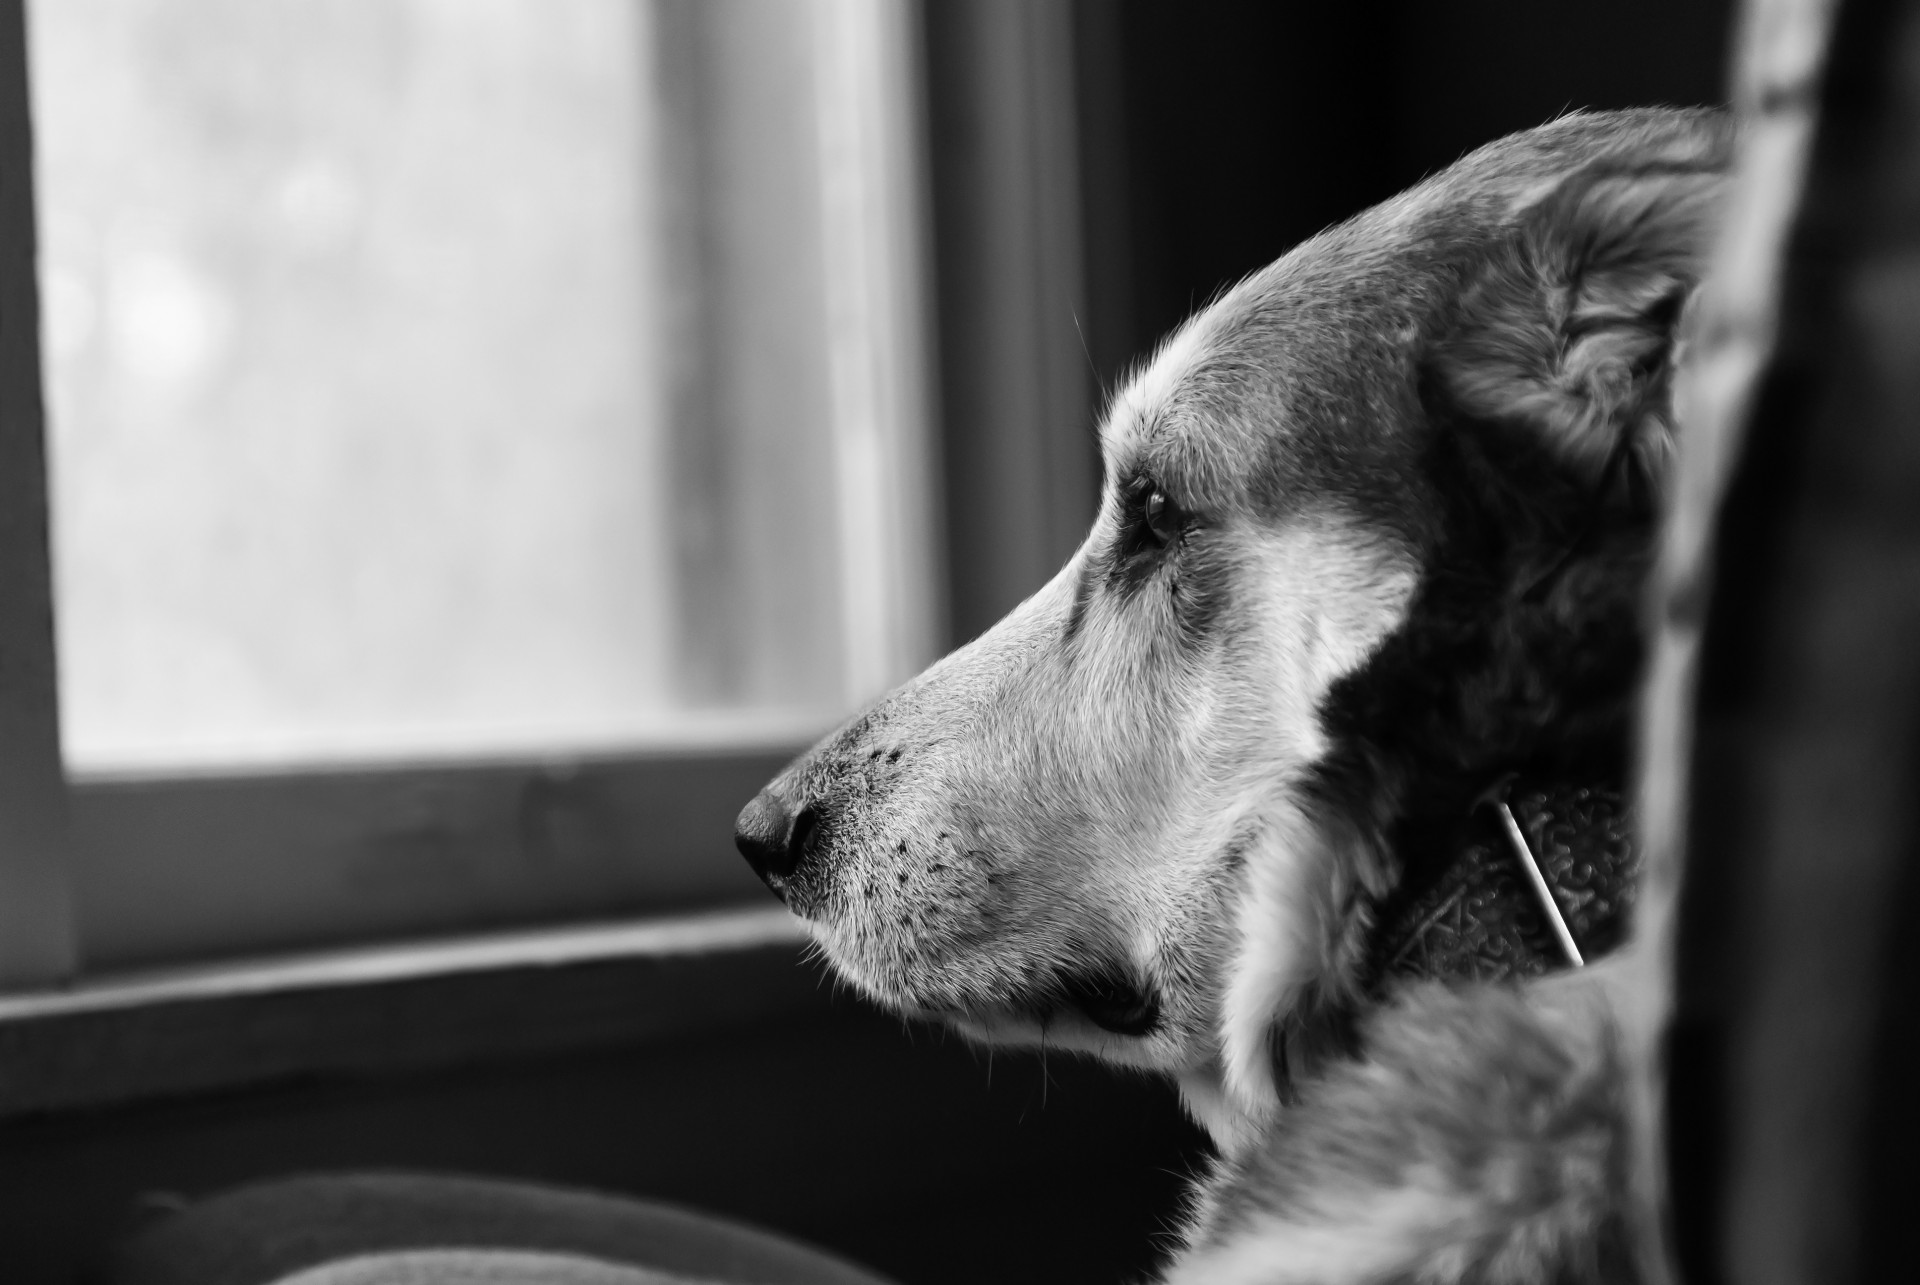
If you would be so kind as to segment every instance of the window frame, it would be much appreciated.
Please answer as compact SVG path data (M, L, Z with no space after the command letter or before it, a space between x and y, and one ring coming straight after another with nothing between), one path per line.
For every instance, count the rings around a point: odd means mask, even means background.
M818 253L820 276L793 300L822 310L820 332L803 338L806 359L821 358L826 439L809 447L839 502L831 553L845 700L857 706L936 655L930 547L926 374L918 113L913 107L914 11L886 0L818 0L770 27L753 7L650 0L648 59L669 127L659 141L673 279L666 288L674 338L669 494L685 499L668 529L716 512L726 521L759 507L726 476L677 457L716 438L721 453L751 451L771 427L729 403L766 404L788 352L767 363L737 321L762 314L753 268L772 251ZM73 774L64 857L76 968L88 973L435 934L606 919L756 901L765 892L730 849L732 816L779 766L831 723L782 721L712 747L499 752L471 761ZM697 540L674 553L678 615L710 614L683 647L695 665L740 632L766 636L778 621L732 584L745 554ZM821 204L791 219L741 174L766 165L808 176L793 191ZM802 124L760 141L766 75L776 73ZM818 150L776 160L802 140ZM791 506L817 509L801 488Z
M800 931L727 850L732 811L799 745L452 765L69 783L59 754L38 325L24 0L0 0L0 487L0 573L11 587L0 616L0 990L0 1052L23 1072L0 1077L0 1115L226 1086L321 1070L437 1065L510 1052L661 1037L722 1021L793 1019L818 1011L826 993L800 959ZM931 198L920 203L934 356L928 373L940 470L933 521L947 517L948 546L935 552L951 642L963 641L1047 579L1079 540L1098 494L1092 387L1077 326L1082 299L1072 0L996 5L894 0L909 31L920 83L912 86ZM495 843L557 806L556 833L582 829L566 808L579 798L610 800L601 844L644 844L673 876L665 891L565 905L562 920L509 926L496 914L400 928L397 933L304 931L157 968L177 947L163 943L89 955L75 929L75 887L112 869L83 870L75 839L102 825L156 841L183 816L245 836L226 856L179 831L169 837L183 866L214 883L239 876L231 851L256 853L286 871L329 842L369 851L463 843L465 820L490 816ZM585 1011L598 1017L519 1023L486 1019L492 1001L504 1012ZM126 899L133 906L173 892L164 865ZM332 839L293 829L300 816L325 818ZM764 1002L730 998L741 985L763 992ZM436 1019L445 996L465 1018ZM342 1041L362 1050L340 1063ZM323 948L289 958L289 945Z
M26 73L24 0L7 0L0 12L0 587L0 802L0 986L45 983L71 976L78 964L70 882L71 849L65 781L59 743L36 263L37 243L32 181L32 142Z

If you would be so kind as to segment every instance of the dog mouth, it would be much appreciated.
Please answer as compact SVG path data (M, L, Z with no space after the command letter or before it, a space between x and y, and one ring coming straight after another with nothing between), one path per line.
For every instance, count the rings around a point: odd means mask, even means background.
M1160 1008L1157 997L1124 974L1110 969L1063 978L1056 993L1060 1006L1076 1010L1102 1030L1121 1036L1138 1037L1151 1034L1160 1023Z
M1153 1035L1161 1028L1163 1015L1158 993L1117 967L1069 973L1061 972L993 998L926 997L895 993L875 994L876 1001L907 1017L950 1023L988 1040L1019 1039L1022 1028L1035 1023L1043 1033L1063 1018L1079 1018L1108 1034L1137 1038Z

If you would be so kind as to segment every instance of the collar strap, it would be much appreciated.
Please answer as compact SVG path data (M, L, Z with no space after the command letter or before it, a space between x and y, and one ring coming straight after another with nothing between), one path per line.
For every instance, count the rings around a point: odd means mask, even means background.
M1597 957L1624 940L1640 865L1621 793L1611 788L1557 784L1507 789L1504 780L1463 825L1450 860L1426 878L1406 883L1380 905L1368 959L1369 991L1379 992L1394 980L1417 978L1484 981L1535 976Z
M1574 939L1538 857L1521 829L1508 801L1511 780L1504 780L1481 800L1482 806L1492 809L1514 860L1515 867L1523 876L1535 906L1564 963L1576 968L1585 966L1585 960Z

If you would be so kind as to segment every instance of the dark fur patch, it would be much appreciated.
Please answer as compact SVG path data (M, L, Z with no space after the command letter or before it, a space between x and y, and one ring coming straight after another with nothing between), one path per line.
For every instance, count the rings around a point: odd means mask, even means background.
M1166 593L1181 646L1191 650L1203 644L1230 603L1230 571L1218 542L1203 522L1192 519L1176 540L1163 546L1152 542L1126 527L1112 547L1095 554L1079 581L1065 632L1069 641L1082 630L1092 594L1103 588L1123 603L1154 592Z
M1624 777L1633 700L1644 652L1640 615L1641 589L1652 554L1654 514L1644 495L1603 493L1520 426L1465 417L1430 380L1424 400L1428 421L1423 469L1438 500L1438 537L1424 550L1422 579L1404 622L1365 666L1334 686L1321 712L1332 746L1311 787L1318 805L1355 826L1381 850L1396 854L1403 877L1418 879L1468 841L1475 798L1502 772L1619 788Z
M1228 612L1231 594L1231 569L1225 558L1221 543L1204 528L1196 528L1187 535L1174 566L1169 590L1182 643L1190 650L1198 650L1212 638L1220 621Z

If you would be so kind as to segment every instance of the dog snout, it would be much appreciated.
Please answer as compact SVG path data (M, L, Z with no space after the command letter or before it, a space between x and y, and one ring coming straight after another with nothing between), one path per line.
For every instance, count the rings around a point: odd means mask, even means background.
M769 789L763 789L748 802L737 818L734 833L735 846L760 878L778 895L785 899L787 881L795 874L805 857L817 820L814 810L808 807L795 807Z

